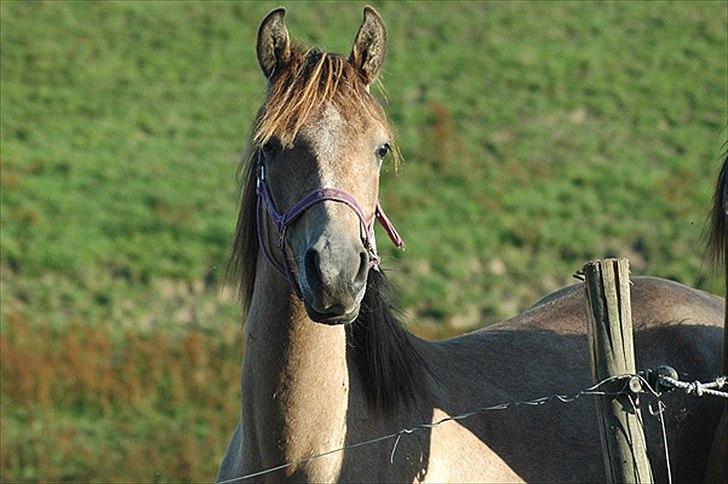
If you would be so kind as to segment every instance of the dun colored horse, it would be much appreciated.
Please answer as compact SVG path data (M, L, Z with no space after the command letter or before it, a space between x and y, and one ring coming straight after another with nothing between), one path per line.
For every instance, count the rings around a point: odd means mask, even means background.
M493 326L444 341L423 341L400 326L387 295L387 282L380 269L373 232L374 222L380 220L395 244L401 242L378 203L378 184L383 159L396 156L393 135L382 108L368 91L384 64L387 36L383 20L368 6L348 58L290 44L282 8L272 11L260 25L256 53L267 82L267 98L258 115L252 137L250 155L243 166L245 178L232 262L239 272L243 302L246 313L241 418L219 470L218 481L239 481L242 476L291 462L290 466L252 479L271 481L446 481L483 482L526 481L592 482L605 480L593 401L586 398L567 404L553 404L484 413L401 437L394 453L392 439L303 462L297 462L317 454L488 405L581 389L591 385L585 323L587 319L582 286L577 284L552 293L521 314ZM668 364L693 380L709 380L720 374L723 299L664 279L635 278L632 290L637 366L646 369ZM722 407L719 402L671 393L665 397L667 434L675 481L694 481L702 477ZM656 481L666 481L665 457L657 419L645 415L645 428Z

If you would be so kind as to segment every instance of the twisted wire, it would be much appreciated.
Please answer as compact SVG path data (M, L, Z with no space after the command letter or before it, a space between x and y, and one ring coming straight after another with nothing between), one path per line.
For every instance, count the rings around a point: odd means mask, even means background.
M402 436L432 429L447 422L463 420L485 412L492 411L505 410L521 406L540 406L550 402L571 403L584 396L593 395L610 396L629 395L634 409L638 409L631 398L630 381L636 378L642 383L641 391L647 390L658 401L658 410L654 412L650 406L650 413L660 418L667 469L668 483L672 483L672 476L664 417L665 405L661 399L662 394L651 386L643 376L636 374L625 374L606 378L595 384L578 392L567 394L555 394L528 400L509 402L480 407L468 412L453 416L445 417L430 423L422 423L409 428L403 428L397 431L370 440L359 442L330 450L301 459L289 462L234 478L218 481L218 484L227 484L241 481L260 476L325 457L336 453L385 441L395 439L390 456L390 463L393 463L396 450ZM668 388L680 389L691 395L698 397L707 395L723 398L728 398L728 393L716 390L726 385L728 377L722 376L711 382L706 383L694 382L685 382L661 375L659 381ZM606 392L599 390L606 384L618 380L624 380L624 386L617 392ZM642 427L642 421L640 417L639 422Z

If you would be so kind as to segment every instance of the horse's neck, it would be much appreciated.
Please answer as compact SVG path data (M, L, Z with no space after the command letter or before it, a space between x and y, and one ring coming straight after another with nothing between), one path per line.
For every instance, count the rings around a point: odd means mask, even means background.
M349 403L349 375L346 358L346 337L344 326L327 326L315 323L308 318L302 304L291 292L287 282L266 263L259 260L253 300L245 327L246 342L243 373L243 427L251 449L256 449L259 455L250 457L259 465L271 466L304 458L343 445L345 436L347 407ZM306 472L311 477L325 478L336 475L340 462L340 456L318 460L307 467Z

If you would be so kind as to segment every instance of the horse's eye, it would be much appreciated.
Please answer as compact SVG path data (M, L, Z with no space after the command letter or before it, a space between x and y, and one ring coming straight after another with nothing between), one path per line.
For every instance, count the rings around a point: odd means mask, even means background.
M377 149L377 156L381 159L382 159L389 153L391 148L389 144L387 143L386 143L382 145Z

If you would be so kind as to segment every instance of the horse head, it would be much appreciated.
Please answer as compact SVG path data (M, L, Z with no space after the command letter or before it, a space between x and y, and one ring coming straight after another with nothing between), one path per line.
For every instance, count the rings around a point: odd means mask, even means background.
M255 191L257 199L257 220L258 244L272 265L288 279L293 290L303 301L309 317L314 321L329 324L349 323L357 317L366 291L369 270L377 268L378 262L373 226L379 218L396 244L402 243L381 210L378 199L380 169L393 144L392 130L381 107L368 90L381 70L386 50L386 29L375 9L367 7L349 57L291 45L284 19L285 9L276 9L263 20L258 33L257 48L258 61L267 81L267 98L259 113L253 138Z

